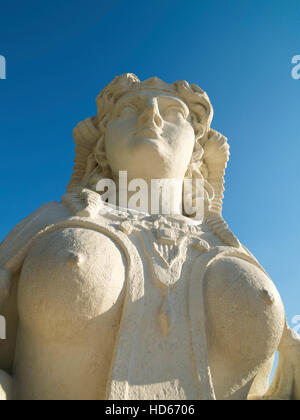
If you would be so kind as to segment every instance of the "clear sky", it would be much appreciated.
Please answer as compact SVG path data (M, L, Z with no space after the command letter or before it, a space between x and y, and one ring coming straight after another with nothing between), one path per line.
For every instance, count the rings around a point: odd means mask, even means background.
M1 179L0 234L1 239L22 219L44 203L61 198L72 172L74 153L72 130L76 123L96 112L94 99L99 92L114 76L127 72L133 72L143 79L156 75L168 82L183 79L196 84L208 92L215 109L213 127L228 137L231 147L231 158L226 177L226 192L224 204L224 216L239 239L254 253L270 274L281 294L285 304L288 320L300 313L300 209L299 186L300 124L299 112L300 96L300 81L291 77L292 57L300 54L300 0L147 0L62 0L1 2L0 17L0 53L7 59L7 80L0 80L0 130L1 146L0 175Z

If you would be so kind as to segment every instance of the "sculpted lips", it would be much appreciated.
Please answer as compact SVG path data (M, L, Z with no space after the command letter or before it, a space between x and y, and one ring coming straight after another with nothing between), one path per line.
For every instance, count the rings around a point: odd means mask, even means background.
M150 127L143 127L135 133L137 137L143 138L160 139L159 131L152 126Z

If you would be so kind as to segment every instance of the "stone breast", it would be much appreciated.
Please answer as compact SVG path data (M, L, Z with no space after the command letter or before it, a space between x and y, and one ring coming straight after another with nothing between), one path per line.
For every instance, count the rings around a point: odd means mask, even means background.
M68 228L47 235L41 238L30 251L25 261L21 275L18 296L18 304L21 323L29 328L48 337L73 338L92 329L96 332L99 325L104 322L107 328L118 326L122 304L126 273L126 262L123 253L113 240L103 234L91 230L76 228Z
M283 331L285 320L284 308L279 293L270 278L260 269L254 265L239 258L231 257L224 257L213 263L207 273L205 287L208 321L207 327L210 349L221 350L224 357L237 362L248 360L263 360L271 356L278 347Z

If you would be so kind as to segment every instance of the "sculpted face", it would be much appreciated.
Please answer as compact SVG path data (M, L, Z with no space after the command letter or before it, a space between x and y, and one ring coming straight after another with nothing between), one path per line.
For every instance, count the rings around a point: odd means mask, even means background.
M120 98L116 104L106 130L105 144L107 158L114 175L117 175L120 170L128 171L128 178L142 178L147 180L157 178L183 178L185 174L193 152L195 140L195 136L188 107L180 98L172 94L154 90L141 90L129 93Z

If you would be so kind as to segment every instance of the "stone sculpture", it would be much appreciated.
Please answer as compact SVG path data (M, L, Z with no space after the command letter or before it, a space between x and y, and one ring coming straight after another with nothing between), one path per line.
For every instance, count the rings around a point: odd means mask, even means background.
M7 339L0 342L0 395L1 400L80 399L198 399L203 400L226 399L300 399L300 339L287 326L283 305L277 289L259 263L231 232L221 215L225 168L230 155L226 138L211 128L213 112L208 96L197 86L183 81L167 84L155 77L142 82L133 74L125 74L114 79L97 97L98 115L82 122L75 128L76 158L74 172L66 194L59 203L53 202L45 205L15 227L0 246L0 313L7 319ZM96 189L101 179L117 179L118 171L126 171L129 181L140 178L149 186L152 179L176 179L181 186L186 177L203 181L204 218L200 221L177 212L155 215L110 205ZM275 379L269 389L269 379L275 351L279 349L280 359ZM185 191L179 188L174 197L175 207ZM192 190L192 202L196 200L196 192ZM118 184L118 197L123 192Z

